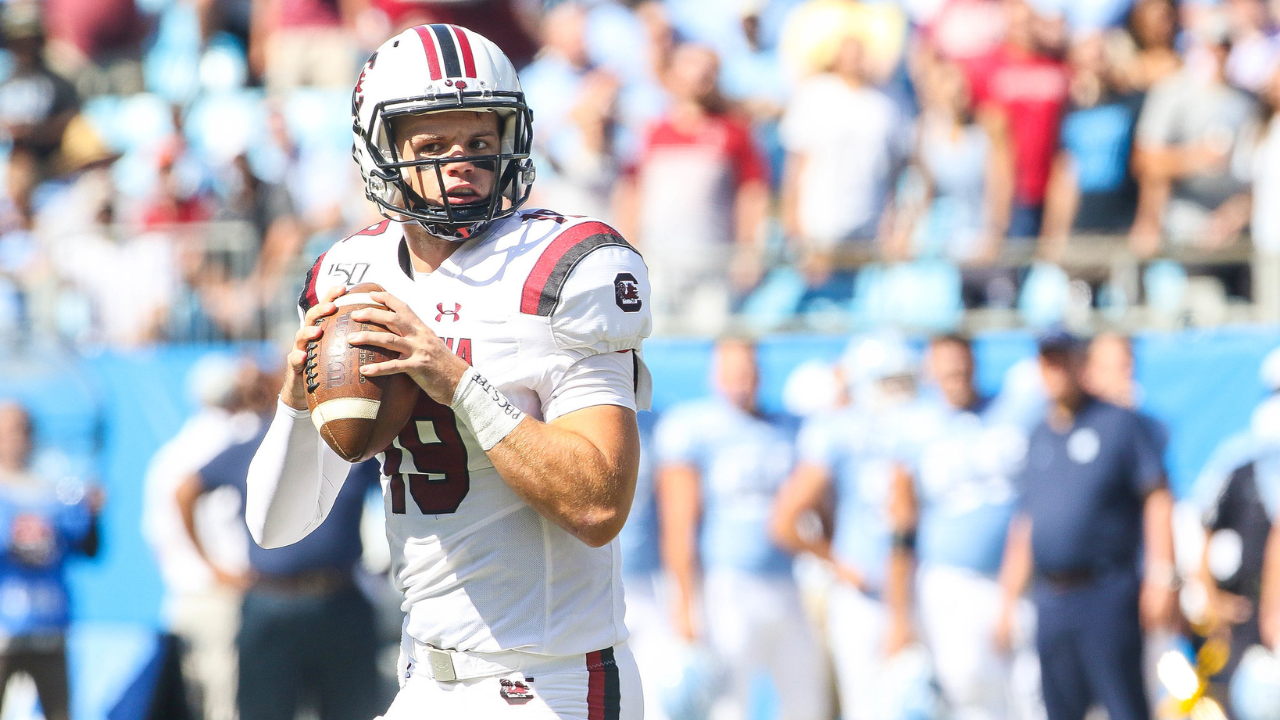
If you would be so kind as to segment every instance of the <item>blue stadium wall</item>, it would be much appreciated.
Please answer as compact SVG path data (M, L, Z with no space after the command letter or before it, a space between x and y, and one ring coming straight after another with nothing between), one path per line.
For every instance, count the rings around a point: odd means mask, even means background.
M142 481L148 462L157 447L173 435L194 408L185 388L186 374L194 361L212 350L268 355L275 351L262 345L166 347L132 351L107 351L80 356L31 347L0 360L0 395L23 400L35 413L39 443L60 448L71 456L90 459L108 494L102 555L92 562L78 562L71 571L76 619L84 632L71 638L78 710L82 718L102 717L150 649L145 639L157 625L162 587L155 566L139 531ZM1265 394L1257 373L1262 356L1280 344L1280 328L1235 328L1227 330L1143 334L1136 339L1137 373L1145 395L1144 408L1167 423L1172 433L1167 463L1175 491L1185 491L1214 446L1225 437L1246 427L1252 409ZM710 341L695 339L664 339L647 342L645 355L655 378L654 411L707 392ZM761 342L762 403L770 409L780 408L782 384L791 369L807 359L837 359L845 339L821 336L777 336ZM1020 332L985 334L976 341L980 385L985 392L996 392L1007 368L1034 352L1033 336ZM111 668L102 664L110 646Z

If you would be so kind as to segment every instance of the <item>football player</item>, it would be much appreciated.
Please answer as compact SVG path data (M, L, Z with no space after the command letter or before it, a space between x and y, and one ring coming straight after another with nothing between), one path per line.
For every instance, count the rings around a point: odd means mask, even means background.
M373 300L386 308L355 310L353 320L381 324L390 331L352 333L350 343L383 347L400 358L359 368L367 378L407 373L421 389L412 418L380 457L393 575L404 596L400 691L386 718L435 717L634 719L643 715L638 673L627 644L617 535L629 513L636 480L639 446L635 412L649 403L649 379L638 351L651 326L645 264L626 241L601 221L521 208L535 176L529 157L532 122L512 63L490 40L451 24L415 26L388 40L368 59L353 92L355 154L370 198L387 219L334 245L311 267L299 305L303 314L276 415L250 472L246 516L255 541L270 548L295 542L322 522L349 466L323 443L307 414L304 348L321 334L315 323L345 302ZM365 298L343 293L360 282L385 287Z
M740 720L748 716L751 687L760 671L770 673L779 694L781 715L789 720L823 720L830 717L826 668L819 645L807 621L793 575L791 555L771 541L768 520L774 497L793 466L795 428L786 416L768 415L757 406L758 370L754 344L738 337L719 340L713 358L715 396L684 402L666 413L655 429L658 462L657 485L662 531L662 555L673 582L673 627L686 641L705 640L728 671L727 688L710 715L717 720Z

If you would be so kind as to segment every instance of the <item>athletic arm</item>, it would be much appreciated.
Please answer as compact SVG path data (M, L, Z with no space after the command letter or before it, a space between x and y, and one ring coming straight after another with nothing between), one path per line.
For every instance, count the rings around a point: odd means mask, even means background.
M1280 647L1280 517L1276 517L1272 524L1265 549L1261 593L1258 614L1260 630L1263 642L1274 651Z
M893 534L893 542L887 570L884 598L889 611L889 631L886 636L884 649L887 656L891 656L910 643L914 635L911 622L912 588L916 563L914 540L918 522L918 505L912 476L900 466L894 469L887 511Z
M697 531L701 512L700 481L697 468L688 463L675 463L662 466L658 471L656 485L661 528L660 545L663 564L672 577L675 592L672 601L673 620L676 632L689 641L694 639L693 612L697 575Z
M1149 631L1170 626L1177 610L1177 583L1174 559L1174 545L1172 529L1172 517L1173 499L1169 489L1161 487L1149 493L1144 502L1144 529L1145 575L1141 595L1142 622Z
M1018 603L1030 580L1033 569L1033 560L1031 538L1032 522L1030 518L1022 514L1017 514L1011 522L1006 539L1006 545L1002 564L999 574L999 582L1001 594L1001 607L994 640L996 646L1001 649L1007 651L1013 647L1013 625Z

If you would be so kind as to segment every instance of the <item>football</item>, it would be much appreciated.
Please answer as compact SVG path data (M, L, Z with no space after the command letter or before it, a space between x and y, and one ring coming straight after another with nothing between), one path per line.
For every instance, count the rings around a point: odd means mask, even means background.
M336 299L337 313L316 320L322 331L320 338L308 344L305 371L307 398L312 420L323 439L339 456L350 462L360 462L373 457L390 445L407 422L417 400L420 388L408 375L400 374L371 378L359 373L360 366L395 359L394 354L376 346L352 346L347 338L350 333L362 331L389 332L382 324L356 322L350 317L353 311L366 307L384 308L369 297L369 293L384 291L380 285L364 282Z

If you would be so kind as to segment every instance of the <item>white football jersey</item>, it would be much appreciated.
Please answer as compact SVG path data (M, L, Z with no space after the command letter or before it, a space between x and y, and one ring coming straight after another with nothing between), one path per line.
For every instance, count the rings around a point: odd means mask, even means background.
M421 394L413 416L392 446L379 456L394 578L405 595L406 631L416 640L442 648L480 652L518 650L551 655L581 654L613 646L626 638L618 542L592 549L525 504L502 479L467 428L444 406ZM465 242L433 273L416 274L400 224L385 221L335 244L311 269L299 304L304 311L333 286L375 282L408 305L445 343L532 417L545 421L601 401L579 387L562 393L578 360L612 352L630 367L630 397L602 401L644 409L648 406L648 376L638 352L651 327L646 267L637 252L609 226L589 219L564 217L544 210L525 210L496 222L493 230Z

